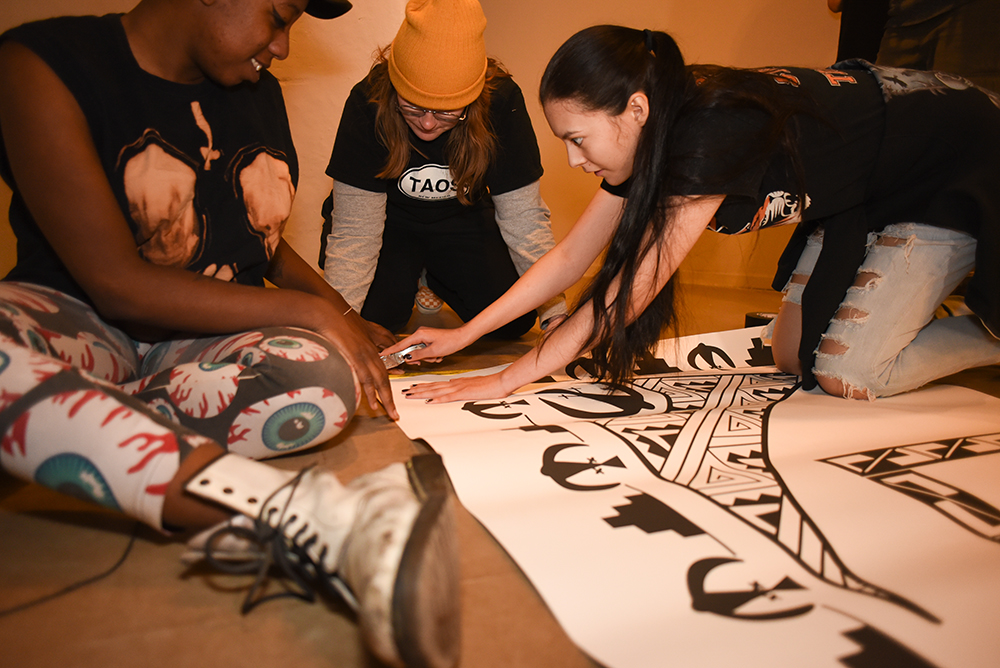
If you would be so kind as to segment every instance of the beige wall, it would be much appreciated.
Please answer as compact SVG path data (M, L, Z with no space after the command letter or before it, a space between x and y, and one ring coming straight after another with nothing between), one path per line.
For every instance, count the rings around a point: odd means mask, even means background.
M825 66L834 60L839 22L821 0L524 0L481 0L488 22L486 37L488 52L504 61L524 90L539 139L544 165L543 194L552 211L557 238L564 234L599 185L596 178L568 168L562 146L551 136L536 101L538 80L551 53L575 31L594 23L618 23L635 27L667 30L674 35L688 61L740 66L784 65ZM405 0L354 0L354 9L338 20L323 22L305 16L292 32L292 56L272 69L283 83L292 130L300 158L300 184L295 206L285 237L311 264L318 254L321 205L331 186L324 172L342 107L349 90L366 73L374 47L391 41L402 18ZM764 287L769 284L774 262L788 232L778 230L742 238L725 238L708 234L701 239L684 267L685 280L719 285ZM126 11L134 0L0 0L0 29L45 16ZM0 226L0 275L13 264L13 241L5 224ZM10 191L0 184L0 206L5 213Z

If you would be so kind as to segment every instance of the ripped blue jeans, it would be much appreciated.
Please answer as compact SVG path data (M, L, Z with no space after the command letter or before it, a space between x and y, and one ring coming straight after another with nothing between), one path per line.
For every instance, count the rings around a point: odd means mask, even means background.
M934 319L936 310L975 266L976 239L964 233L917 223L904 223L887 226L881 233L869 235L867 254L850 289L816 350L815 377L840 380L846 397L874 399L915 389L929 382L968 368L1000 363L1000 341L992 336L974 314ZM800 304L805 278L811 275L822 246L822 229L811 236L785 291L784 301Z

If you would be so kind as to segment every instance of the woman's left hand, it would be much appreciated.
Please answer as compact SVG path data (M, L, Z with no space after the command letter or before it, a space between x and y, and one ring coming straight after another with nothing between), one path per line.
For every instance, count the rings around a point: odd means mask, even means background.
M423 400L427 403L444 403L465 400L499 399L508 396L512 390L506 389L501 372L487 375L451 379L453 380L417 384L402 392L407 399Z

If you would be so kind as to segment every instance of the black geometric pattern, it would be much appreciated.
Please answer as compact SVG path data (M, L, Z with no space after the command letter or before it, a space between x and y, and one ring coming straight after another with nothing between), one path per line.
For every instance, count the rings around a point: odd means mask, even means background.
M987 539L1000 542L1000 510L988 502L933 476L924 466L990 455L1000 454L1000 432L978 436L946 439L902 446L875 449L828 458L823 461L877 482L926 504L972 532Z
M615 419L605 422L603 427L621 436L654 476L698 492L770 538L815 575L837 586L911 606L896 596L856 577L844 566L832 547L783 486L768 459L763 436L767 411L778 401L790 395L797 387L797 377L779 373L737 374L706 374L696 376L638 378L635 384L670 397L671 413ZM628 521L604 518L610 523L614 520L627 527Z

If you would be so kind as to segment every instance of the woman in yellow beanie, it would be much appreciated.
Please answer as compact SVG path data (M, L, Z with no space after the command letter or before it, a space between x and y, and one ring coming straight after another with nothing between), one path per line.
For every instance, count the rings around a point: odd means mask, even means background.
M404 21L392 43L380 51L367 77L355 86L345 106L327 173L335 180L332 193L324 208L325 221L320 259L327 279L365 319L396 331L408 324L421 278L467 322L506 291L554 243L538 181L542 173L539 150L521 90L497 61L487 57L483 37L486 19L477 0L409 0ZM543 327L562 319L567 311L561 294L537 309ZM493 332L497 337L521 337L536 322L534 311Z

